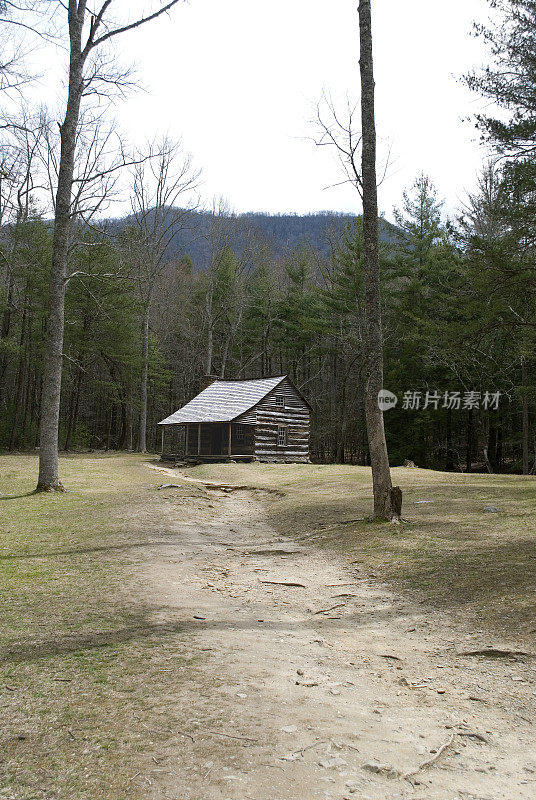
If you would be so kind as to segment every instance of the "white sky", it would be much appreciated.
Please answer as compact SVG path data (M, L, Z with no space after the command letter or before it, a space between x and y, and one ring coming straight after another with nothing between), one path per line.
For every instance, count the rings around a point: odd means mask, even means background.
M323 210L360 212L360 199L352 187L324 188L342 179L334 156L310 141L318 132L312 120L323 89L343 103L347 92L357 100L359 83L357 0L190 0L189 4L176 6L171 15L117 39L121 61L136 63L138 74L147 90L116 106L119 125L135 144L163 133L180 139L203 172L202 194L206 201L223 195L235 211L305 212ZM481 43L471 36L472 20L486 21L489 7L486 0L373 0L375 65L377 92L377 125L381 155L393 148L388 177L380 188L380 210L391 219L393 205L400 205L402 189L411 184L421 169L430 175L451 214L473 184L484 155L473 122L461 121L477 111L482 102L459 83L461 74L487 59ZM45 93L59 94L52 84L56 72L51 68ZM142 3L132 0L130 10Z

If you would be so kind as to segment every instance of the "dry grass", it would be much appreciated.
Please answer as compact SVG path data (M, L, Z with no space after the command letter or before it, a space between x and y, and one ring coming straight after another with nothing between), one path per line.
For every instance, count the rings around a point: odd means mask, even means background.
M166 537L168 517L158 515L165 502L156 487L164 477L147 469L139 456L81 456L62 459L62 476L70 491L60 495L31 495L38 471L34 456L0 456L0 691L2 703L0 797L6 800L133 800L147 795L152 774L164 751L182 754L181 730L204 684L215 675L191 658L191 635L188 627L155 624L153 610L142 603L143 589L133 584L133 570ZM189 471L192 476L276 489L283 493L266 500L270 521L284 534L303 538L314 546L332 548L397 589L434 606L448 608L479 627L492 626L520 639L533 637L536 552L534 478L444 474L418 470L395 469L395 479L404 489L406 526L375 525L356 520L370 512L370 473L365 468L305 465L228 465L199 466ZM173 491L173 501L197 502L195 486ZM206 698L205 724L218 712ZM502 509L500 514L484 514L483 507L490 503Z
M62 474L68 493L30 495L37 476L36 458L20 456L0 457L0 645L1 649L0 688L2 703L0 797L21 800L83 800L130 800L145 795L143 783L156 768L151 756L170 743L170 731L176 728L176 704L169 701L170 694L175 698L195 684L195 669L186 642L188 633L151 624L150 610L129 595L129 565L145 555L158 534L147 521L146 508L160 477L146 469L139 456L75 457L62 459Z
M398 526L368 523L362 518L371 513L370 470L361 467L304 465L199 465L189 472L194 476L280 489L286 496L270 500L270 520L284 535L302 536L316 546L335 549L396 589L439 608L448 608L461 619L479 628L489 627L497 632L533 642L536 625L536 481L534 477L442 473L427 470L397 468L393 470L393 480L402 487L404 494L404 515L409 523ZM483 512L486 505L498 506L500 513Z

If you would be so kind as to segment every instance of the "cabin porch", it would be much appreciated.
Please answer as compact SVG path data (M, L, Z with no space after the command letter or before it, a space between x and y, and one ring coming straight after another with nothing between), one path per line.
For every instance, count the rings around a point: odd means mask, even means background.
M166 426L162 426L162 460L183 459L187 461L203 461L212 462L230 459L244 461L255 460L255 426L230 422L222 423L185 423ZM179 437L175 434L180 429Z

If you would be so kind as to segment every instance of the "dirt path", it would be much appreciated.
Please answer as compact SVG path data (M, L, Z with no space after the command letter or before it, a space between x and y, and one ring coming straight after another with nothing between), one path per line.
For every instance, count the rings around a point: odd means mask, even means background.
M278 535L268 524L269 511L260 503L261 493L213 489L205 486L199 501L178 505L171 503L173 489L158 493L159 521L170 543L152 551L151 559L136 567L137 577L145 586L155 622L188 625L188 646L198 658L202 679L168 702L185 704L183 731L174 731L167 750L156 758L147 790L149 797L179 800L342 800L400 800L404 798L477 800L536 798L536 752L533 722L536 658L462 656L458 653L498 645L482 632L461 632L446 615L433 614L428 608L408 605L337 558ZM178 472L166 471L162 481L183 480Z

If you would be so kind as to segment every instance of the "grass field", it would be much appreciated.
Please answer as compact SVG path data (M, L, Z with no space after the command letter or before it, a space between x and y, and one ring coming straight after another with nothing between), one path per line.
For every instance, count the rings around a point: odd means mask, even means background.
M196 670L178 634L168 635L148 623L144 604L130 595L129 563L144 553L152 538L151 526L137 523L159 481L138 456L72 457L61 459L61 475L69 491L64 494L30 494L36 481L37 463L34 457L0 456L0 689L2 703L0 797L19 800L63 798L70 800L114 800L138 797L133 779L139 759L151 759L174 708L156 707L146 687L157 685L160 697L176 690L181 681L193 681Z
M158 746L179 723L178 698L187 686L197 690L197 666L188 644L188 633L151 625L141 589L133 582L131 568L164 533L157 511L163 494L155 491L163 476L148 469L138 455L70 456L61 460L62 478L69 491L64 494L31 494L38 473L35 456L0 456L0 690L2 702L0 797L12 800L124 800L136 800L140 791L135 781L138 765L158 756ZM332 548L391 586L427 604L451 610L463 623L503 634L520 643L534 642L536 565L535 480L530 477L444 474L414 469L394 469L395 481L403 487L405 524L398 526L371 524L360 519L370 512L370 474L365 468L344 466L223 464L189 468L188 476L279 490L265 501L270 523L285 535L301 538L312 547ZM197 502L196 485L173 491L174 502ZM501 509L496 515L482 511L490 503Z
M189 470L189 474L196 477L270 487L285 493L270 502L270 520L282 533L303 536L315 546L335 549L358 561L365 571L433 606L446 608L480 628L486 626L512 636L533 641L536 630L536 480L533 476L517 476L444 473L418 469L393 468L393 482L401 486L404 496L403 514L408 523L399 526L372 524L363 519L372 511L370 471L361 467L334 465L201 465ZM501 513L488 513L483 510L488 504L499 508Z

